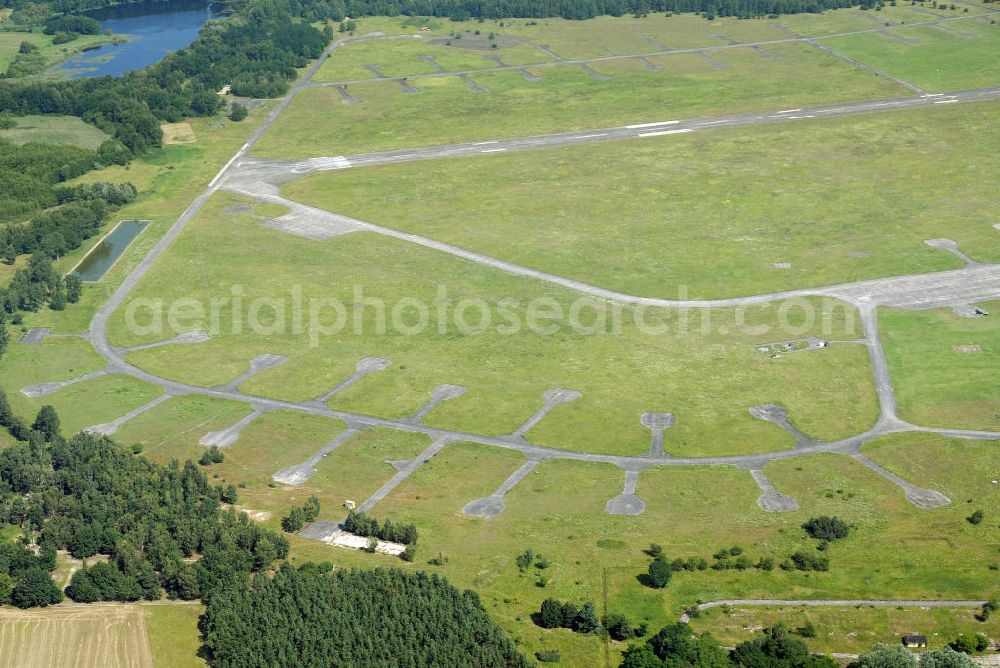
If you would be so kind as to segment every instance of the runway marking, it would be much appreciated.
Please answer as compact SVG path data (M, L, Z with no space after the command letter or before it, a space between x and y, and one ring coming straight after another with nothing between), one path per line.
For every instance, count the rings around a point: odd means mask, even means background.
M651 137L674 134L692 132L692 129L688 128L683 129L669 130L655 132L641 133L637 136L642 138L647 137Z
M777 114L783 114L796 112L801 111L801 108L795 108L797 109L793 109L783 110L775 112Z
M502 152L508 150L505 148L500 148L496 149L487 149L481 150L481 153L485 153Z
M607 136L608 133L598 133L594 134L582 135L571 137L571 139L580 139L593 138Z
M308 161L311 168L319 170L348 168L353 165L348 159L343 156L312 158Z
M948 99L946 100L940 100L932 102L935 104L947 104L956 103L960 100L954 99Z
M498 143L498 140L490 140L488 141L477 142L472 145L485 145L494 144Z
M929 97L935 97L942 96L945 94L941 93L928 93L920 96L925 98Z
M647 123L639 124L627 125L625 129L637 129L668 125L677 124L681 122L678 120L670 120L672 121L667 121Z

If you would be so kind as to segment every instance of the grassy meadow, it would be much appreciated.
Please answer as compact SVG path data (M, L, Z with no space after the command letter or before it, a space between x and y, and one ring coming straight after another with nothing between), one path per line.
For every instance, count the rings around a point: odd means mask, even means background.
M895 388L900 417L919 425L1000 431L1000 398L997 391L997 370L1000 365L1000 333L993 316L984 318L962 318L947 308L928 311L887 310L880 313L880 330ZM1000 312L1000 302L988 302L980 306L994 314Z
M290 359L245 381L240 388L252 394L299 401L318 397L350 374L356 361L369 355L390 358L394 365L363 380L330 400L333 407L386 417L405 417L428 401L431 389L445 382L469 387L469 393L434 410L426 420L434 426L491 434L510 433L541 406L544 391L561 386L582 392L582 399L558 408L527 435L531 441L575 450L637 455L649 450L649 433L637 420L647 410L667 410L679 415L678 425L667 436L667 450L674 454L701 455L758 452L791 447L791 437L776 427L750 417L749 405L782 403L800 428L818 438L833 439L862 431L873 423L876 411L866 350L855 343L836 344L824 350L772 358L756 349L754 344L812 334L851 342L859 336L854 311L842 304L813 302L791 308L716 309L710 312L649 309L643 313L579 299L576 293L492 270L399 241L362 233L318 243L262 227L248 215L224 212L237 199L220 195L213 198L137 288L133 298L161 300L165 306L182 297L201 301L207 318L174 323L191 329L215 327L207 316L211 301L243 294L237 323L232 303L218 307L218 333L207 343L151 349L130 354L127 359L152 373L204 387L228 382L247 369L250 358L265 353L287 355ZM153 317L140 300L134 309L128 303L113 316L109 331L113 343L124 346L170 338L168 317L157 332L139 332ZM351 319L336 336L311 335L309 322L332 324L332 312L320 311L309 320L309 300L331 297L345 304ZM446 309L446 327L419 327L410 299L431 306L443 293L455 305ZM247 309L260 297L285 303L287 326L275 327L271 307L256 311L265 327L252 330ZM527 327L532 299L565 313L551 333L546 320ZM301 294L302 322L296 329L292 313L294 294ZM365 299L384 302L387 326L380 331L378 309ZM391 311L396 310L399 327L392 326ZM579 322L567 320L576 308ZM515 320L525 326L504 329Z
M43 115L16 116L17 125L12 128L0 131L0 137L19 145L31 142L42 143L68 144L91 149L96 149L111 136L101 130L77 117L71 116Z
M749 48L728 49L711 54L722 66L691 53L651 57L650 62L662 69L650 70L637 60L604 61L589 66L601 79L575 65L550 64L529 68L538 79L527 79L521 71L509 70L471 75L473 80L489 92L471 92L468 83L455 76L415 79L409 82L422 92L408 95L396 81L351 84L346 89L361 103L343 104L340 93L330 87L316 87L302 92L251 152L254 156L291 159L324 155L343 155L418 146L596 128L669 119L779 109L843 100L888 98L907 94L905 88L857 69L829 55L802 44L783 44L769 47L770 58Z
M378 224L443 241L531 268L631 294L677 299L683 287L692 298L723 298L961 267L956 257L928 247L923 240L948 236L979 261L1000 262L993 186L982 174L1000 167L997 151L981 138L999 118L995 104L985 103L836 118L785 125L705 131L683 135L320 172L284 185L284 196Z

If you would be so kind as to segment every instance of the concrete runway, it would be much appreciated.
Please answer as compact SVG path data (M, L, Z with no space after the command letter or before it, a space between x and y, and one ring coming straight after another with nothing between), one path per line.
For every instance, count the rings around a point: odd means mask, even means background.
M266 183L277 185L312 172L463 156L501 154L506 152L601 142L659 137L713 129L787 123L811 119L949 105L958 103L1000 99L1000 86L987 88L964 90L947 93L932 93L896 98L839 103L810 107L692 119L652 119L642 123L578 131L420 147L344 156L319 156L297 161L272 160L260 158L241 158L233 171L225 176L237 189L240 183Z

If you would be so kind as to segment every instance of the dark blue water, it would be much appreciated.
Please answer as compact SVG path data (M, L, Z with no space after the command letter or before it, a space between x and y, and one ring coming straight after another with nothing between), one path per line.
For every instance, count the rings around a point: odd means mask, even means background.
M143 229L147 223L143 221L134 221L126 220L118 224L113 231L91 250L73 271L84 281L95 281L99 280Z
M114 6L87 14L99 21L103 31L110 30L115 34L127 36L129 41L123 44L105 45L70 58L56 70L72 78L112 75L116 76L146 67L159 61L168 53L187 46L197 37L200 28L208 19L218 17L219 13L206 1L189 2L164 2L136 3Z

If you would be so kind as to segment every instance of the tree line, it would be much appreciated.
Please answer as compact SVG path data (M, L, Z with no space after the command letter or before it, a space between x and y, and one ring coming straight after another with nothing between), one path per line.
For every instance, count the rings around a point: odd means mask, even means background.
M314 3L298 0L307 7L303 14L313 19L370 16L395 16L400 15L446 17L454 20L559 17L567 19L580 20L603 16L643 15L650 12L701 13L708 17L723 16L750 18L809 12L813 13L854 6L873 7L877 0L770 0L326 0Z
M363 537L372 537L389 542L400 543L406 545L415 545L418 538L417 528L412 524L394 524L387 518L380 524L377 519L369 516L362 512L350 510L342 525L343 529L348 532Z

